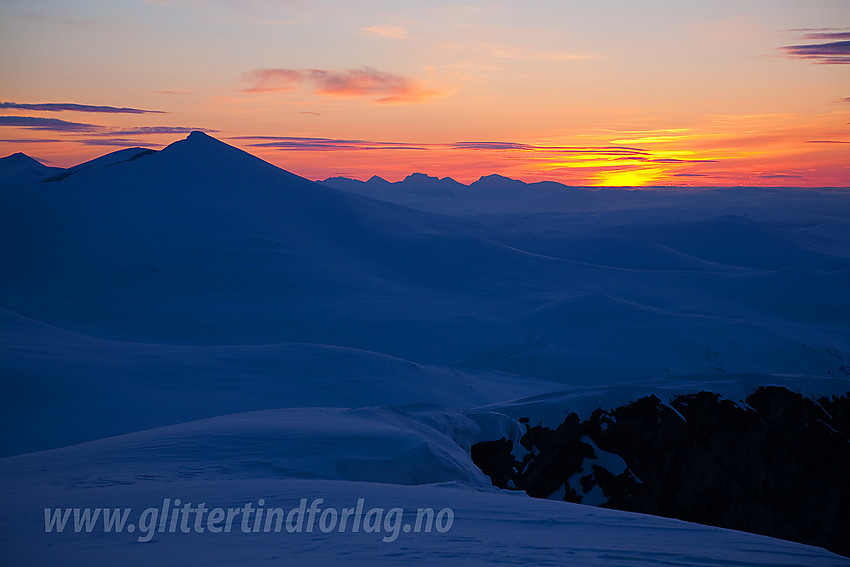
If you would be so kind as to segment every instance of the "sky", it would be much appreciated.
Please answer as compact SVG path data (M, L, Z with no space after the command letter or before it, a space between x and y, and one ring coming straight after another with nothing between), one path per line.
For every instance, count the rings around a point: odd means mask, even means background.
M467 183L493 173L527 181L552 180L571 185L628 186L850 186L850 0L469 0L465 2L426 0L4 0L0 5L0 156L21 151L51 166L68 167L124 147L160 148L198 129L311 180L341 175L365 180L375 174L394 182L416 171Z

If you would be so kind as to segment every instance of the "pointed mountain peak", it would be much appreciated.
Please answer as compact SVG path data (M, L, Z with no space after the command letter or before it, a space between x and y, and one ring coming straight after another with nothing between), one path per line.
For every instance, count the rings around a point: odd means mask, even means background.
M366 183L369 183L379 185L388 185L391 183L378 175L374 175L368 179Z
M216 139L202 131L196 130L190 133L186 140L193 141L209 140L213 140L217 141Z
M192 131L186 138L172 143L168 147L174 146L180 144L185 145L189 145L193 147L199 147L213 145L228 145L202 131Z
M50 167L45 165L39 161L21 152L18 152L5 157L0 158L0 181L12 181L27 182L40 180L50 175L63 171L62 168Z
M0 159L3 163L14 164L30 164L45 165L37 160L21 152L17 152L7 156Z
M222 156L226 153L230 155L240 154L249 155L255 159L260 159L249 154L238 148L216 138L202 131L193 131L185 138L174 142L170 144L161 151L168 155L176 152L185 156L193 156L197 157L204 156L211 157L214 155Z

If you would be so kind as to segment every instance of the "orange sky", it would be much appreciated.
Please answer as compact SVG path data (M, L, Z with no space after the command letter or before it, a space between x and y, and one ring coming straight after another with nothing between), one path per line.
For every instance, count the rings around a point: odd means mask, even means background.
M850 4L844 0L720 0L709 2L658 0L535 0L523 3L474 0L467 2L273 0L13 1L0 4L0 156L22 151L51 165L70 166L125 146L160 147L197 128L312 180L341 175L365 179L375 174L394 181L416 171L467 182L492 173L530 181L546 179L577 185L735 185L850 186Z

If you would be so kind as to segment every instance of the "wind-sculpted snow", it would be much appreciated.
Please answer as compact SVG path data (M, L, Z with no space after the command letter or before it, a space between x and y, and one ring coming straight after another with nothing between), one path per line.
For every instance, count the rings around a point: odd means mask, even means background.
M108 438L54 450L8 458L4 462L4 483L14 483L16 478L37 478L40 470L54 470L57 475L41 475L43 482L54 486L62 476L66 488L135 483L153 481L166 483L181 479L216 480L261 478L292 478L364 481L393 484L423 484L457 482L484 489L491 483L469 458L469 449L479 429L475 422L457 412L436 406L419 405L350 409L326 407L281 409L230 415Z
M478 474L462 464L468 458L460 446L432 428L433 422L465 424L441 409L422 407L377 410L303 409L235 415L0 460L0 473L6 494L0 513L0 542L4 560L21 567L51 565L142 565L179 560L181 565L323 565L341 561L348 565L443 565L448 561L460 561L465 565L491 565L495 560L514 565L561 565L636 566L649 564L754 566L843 566L849 562L821 549L764 537L667 519L495 492L485 487L475 491ZM236 510L248 504L291 511L304 499L323 510L353 508L361 498L365 509L401 509L410 523L420 509L452 510L453 522L445 533L397 530L395 540L384 522L376 529L322 531L317 524L291 533L286 529L244 532L239 519L228 532L196 531L194 521L173 530L141 529L105 532L99 523L89 532L74 533L72 519L62 533L45 530L45 511L95 507L129 509L127 524L135 523L143 511L160 511L166 498L172 504ZM403 485L326 479L357 476L363 471L389 481L420 482L456 478L440 485Z
M557 384L493 371L422 365L378 353L327 345L297 343L260 345L196 346L142 344L89 337L39 323L0 309L0 373L6 393L0 400L0 437L3 455L46 449L149 428L249 410L319 406L360 407L431 402L454 408L467 408L553 390Z

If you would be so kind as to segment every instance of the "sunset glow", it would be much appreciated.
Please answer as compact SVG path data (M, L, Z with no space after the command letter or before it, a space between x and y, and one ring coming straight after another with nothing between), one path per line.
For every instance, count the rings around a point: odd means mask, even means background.
M10 1L0 5L0 39L4 55L0 64L0 155L21 151L51 165L70 166L125 146L159 148L197 128L311 180L340 175L362 179L377 175L393 181L416 171L469 182L493 173L528 181L551 180L574 185L738 185L849 186L850 172L850 5L844 0L765 0L674 3L658 0L635 3L614 0L505 2L325 1L131 0Z

